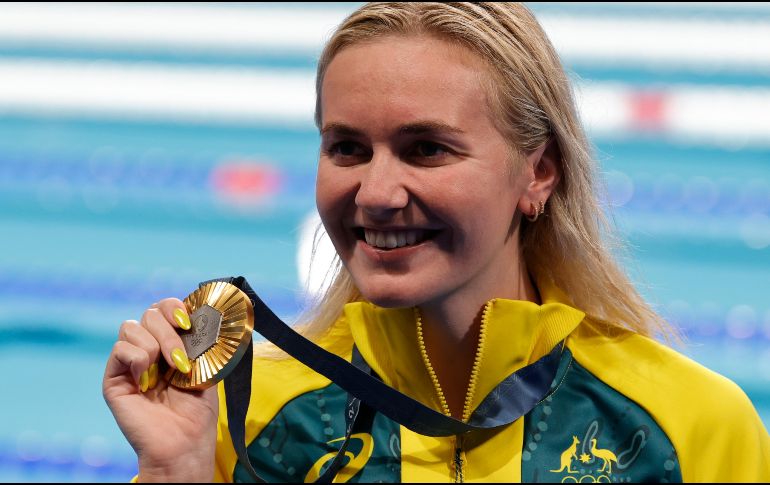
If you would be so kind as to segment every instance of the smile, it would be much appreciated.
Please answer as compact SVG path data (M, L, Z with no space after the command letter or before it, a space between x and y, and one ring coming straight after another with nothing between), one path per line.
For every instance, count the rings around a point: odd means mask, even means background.
M355 231L357 238L364 241L369 245L378 249L394 249L409 246L417 245L433 237L439 231L422 229L400 230L391 230L383 231L365 228L356 228Z

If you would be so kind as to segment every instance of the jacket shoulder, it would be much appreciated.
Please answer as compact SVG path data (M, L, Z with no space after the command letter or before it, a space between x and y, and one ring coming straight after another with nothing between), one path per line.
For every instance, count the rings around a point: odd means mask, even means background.
M569 338L568 345L576 361L608 385L638 404L652 416L668 436L677 452L684 481L770 481L770 437L748 397L734 382L708 369L669 347L641 335L587 319Z

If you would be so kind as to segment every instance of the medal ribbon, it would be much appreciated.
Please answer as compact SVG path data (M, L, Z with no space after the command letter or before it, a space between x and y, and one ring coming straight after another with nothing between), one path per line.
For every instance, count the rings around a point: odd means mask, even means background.
M320 347L299 334L275 315L256 294L243 277L211 280L200 284L223 280L238 287L250 298L254 306L254 329L274 345L342 388L349 393L346 411L346 438L338 454L318 480L321 484L331 482L341 467L349 438L353 433L370 429L375 413L379 413L417 433L428 436L445 436L460 435L473 431L490 429L510 424L530 411L546 396L556 375L564 343L557 344L552 351L535 362L509 375L483 400L466 423L436 411L388 386L376 376L354 346L352 363ZM249 462L245 444L245 419L251 392L252 358L242 360L225 380L226 403L229 426L235 449L241 463L256 482L263 483ZM250 342L246 355L252 355Z

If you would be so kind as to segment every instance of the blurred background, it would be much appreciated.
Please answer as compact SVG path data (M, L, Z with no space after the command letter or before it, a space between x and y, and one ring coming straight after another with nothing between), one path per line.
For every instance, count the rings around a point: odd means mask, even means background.
M139 318L146 307L163 296L185 297L202 279L244 274L261 296L285 319L294 319L304 304L309 240L315 218L314 183L319 137L312 123L315 63L325 37L358 4L88 4L0 4L0 366L4 371L0 408L0 481L128 481L136 471L135 459L101 398L102 371L122 320ZM630 245L628 267L645 295L689 337L684 353L737 382L750 396L766 424L770 425L770 73L770 4L544 4L530 3L572 74L582 115L596 148L608 191L606 204Z

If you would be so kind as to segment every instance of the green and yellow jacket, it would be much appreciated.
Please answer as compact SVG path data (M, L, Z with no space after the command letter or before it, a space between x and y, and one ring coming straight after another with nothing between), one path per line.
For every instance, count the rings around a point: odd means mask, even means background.
M336 482L637 482L770 481L770 438L750 401L737 385L661 344L637 334L592 321L584 313L568 305L558 290L541 291L544 304L500 299L488 301L483 318L478 351L466 399L466 419L503 378L547 354L559 341L566 341L557 376L547 397L525 416L505 427L456 437L436 438L419 435L378 414L370 433L354 434L347 451L347 465L338 473ZM247 450L257 472L267 481L288 482L314 481L336 453L344 437L346 392L294 359L279 360L255 357L251 400L246 425ZM389 385L439 411L447 411L440 398L440 385L427 370L429 362L417 334L413 309L386 309L364 302L351 303L319 345L349 360L354 342L369 365ZM217 451L216 481L249 481L248 475L237 462L226 421L224 391L220 385L220 420Z

